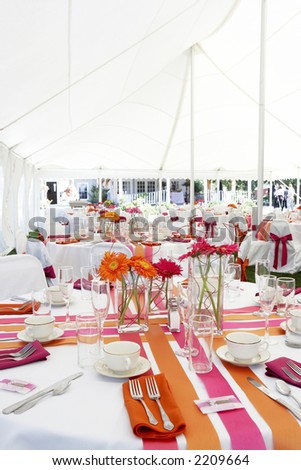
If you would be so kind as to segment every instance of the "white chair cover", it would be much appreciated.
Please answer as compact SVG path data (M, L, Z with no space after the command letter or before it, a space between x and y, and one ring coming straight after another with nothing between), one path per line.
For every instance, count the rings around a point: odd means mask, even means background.
M121 243L115 242L109 243L111 242L101 242L96 244L91 248L90 255L91 259L93 255L99 255L100 259L104 256L105 251L116 252L120 252L125 254L129 257L131 257L132 253L130 249L125 245Z
M16 236L15 240L16 250L17 254L24 254L26 253L26 249L27 237L24 231L20 229L19 228L16 232Z
M46 278L40 261L32 255L24 254L18 254L16 255L12 255L0 257L0 300L8 299L12 296L26 294L32 291L33 289L38 290L47 287Z
M291 233L289 224L286 220L280 219L276 219L272 221L270 228L270 240L269 244L270 246L268 256L271 266L271 270L277 272L289 272L293 273L296 272L295 261L295 249Z
M28 239L26 245L26 253L36 257L40 261L47 279L47 285L53 285L56 283L52 280L56 277L52 267L53 263L46 247L42 241L37 239Z

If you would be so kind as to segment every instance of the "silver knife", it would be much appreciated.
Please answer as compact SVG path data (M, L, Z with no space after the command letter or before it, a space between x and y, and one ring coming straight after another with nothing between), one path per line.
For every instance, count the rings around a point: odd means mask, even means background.
M32 396L18 402L3 409L2 412L4 414L9 414L13 412L20 407L36 399L48 394L56 388L62 383L67 382L67 383L83 375L83 372L80 372L73 374L61 380L33 395Z
M247 376L247 380L265 394L280 404L288 409L300 420L301 420L301 410L299 410L289 403L284 400L271 390L263 385L252 378Z

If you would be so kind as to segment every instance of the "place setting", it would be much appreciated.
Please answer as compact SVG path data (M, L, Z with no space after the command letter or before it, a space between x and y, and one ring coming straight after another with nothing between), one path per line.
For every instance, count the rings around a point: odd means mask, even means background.
M220 359L240 367L246 367L263 363L267 361L270 357L270 353L268 350L269 344L259 336L253 333L240 331L238 332L231 332L224 337L227 344L220 347L216 350L216 353Z

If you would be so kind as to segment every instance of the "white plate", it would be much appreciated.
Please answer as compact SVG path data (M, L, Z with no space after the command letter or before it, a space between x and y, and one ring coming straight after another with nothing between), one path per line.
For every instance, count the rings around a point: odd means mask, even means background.
M118 373L108 368L106 364L104 363L103 359L98 360L95 365L95 367L96 371L102 375L115 378L128 378L137 376L142 374L146 372L150 369L151 365L149 361L145 358L140 356L138 362L137 366L133 369L132 370Z
M55 340L56 339L60 337L64 334L64 330L60 329L61 328L54 327L54 329L52 333L48 338L43 340L39 340L40 343L44 343ZM17 337L22 341L27 342L31 342L34 340L28 336L25 330L21 330L23 331L18 332Z
M245 367L253 365L259 364L268 360L270 356L270 353L266 350L265 350L261 352L254 358L253 359L244 361L244 362L236 360L228 351L228 349L227 344L223 346L219 347L216 352L219 358L225 361L238 366L241 367Z

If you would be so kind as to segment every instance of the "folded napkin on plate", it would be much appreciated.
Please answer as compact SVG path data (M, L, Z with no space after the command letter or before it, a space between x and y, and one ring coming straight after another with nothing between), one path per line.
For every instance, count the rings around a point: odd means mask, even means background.
M80 240L76 239L69 239L64 240L58 240L54 243L59 244L63 244L61 245L76 243L80 242Z
M128 412L134 434L141 438L152 439L170 439L184 432L186 426L182 414L175 401L171 392L167 381L164 374L157 374L155 377L161 396L160 400L163 407L174 425L173 431L164 430L162 420L157 403L155 401L148 398L145 381L145 377L141 377L138 379L141 385L145 402L159 422L156 426L149 423L148 419L143 406L138 400L134 400L131 396L128 382L123 383L123 392L125 404Z
M4 359L4 358L0 360L0 370L19 366L23 365L42 360L46 360L47 356L51 354L42 346L40 342L36 340L32 342L36 349L31 355L24 359L16 361L8 357ZM2 350L1 351L0 357L2 357L4 353L10 353L18 351L23 348L21 347L12 349Z
M15 304L16 303L0 303L0 315L21 314L31 314L32 312L32 305L31 300L28 304L28 302Z
M282 371L282 367L286 367L289 369L291 369L287 366L287 362L291 359L287 357L280 357L276 359L268 362L266 362L266 375L274 377L279 378L292 385L296 386L301 387L301 382L299 383L291 379ZM301 363L294 360L294 364L295 363L301 367ZM299 376L292 371L290 371L294 374L295 374L297 378Z

